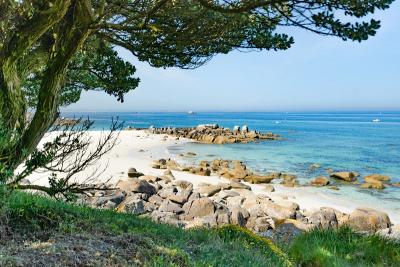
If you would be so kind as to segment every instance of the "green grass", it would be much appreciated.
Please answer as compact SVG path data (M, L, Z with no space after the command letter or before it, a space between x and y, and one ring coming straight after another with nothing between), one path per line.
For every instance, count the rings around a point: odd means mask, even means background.
M99 210L76 206L24 193L13 193L7 202L7 223L12 229L14 242L0 240L0 266L17 265L27 259L36 259L38 264L63 261L64 265L86 262L88 265L127 266L285 266L400 266L400 244L377 236L367 236L356 234L348 229L341 229L337 231L327 231L319 230L301 235L290 244L275 244L271 241L253 234L246 230L233 226L211 229L184 230L173 226L154 223L148 219L107 210ZM39 249L37 244L44 247Z
M303 234L296 238L288 249L293 261L300 265L307 266L400 266L400 244L392 240L389 240L376 235L363 235L355 233L347 228L342 228L336 231L328 230L318 230Z

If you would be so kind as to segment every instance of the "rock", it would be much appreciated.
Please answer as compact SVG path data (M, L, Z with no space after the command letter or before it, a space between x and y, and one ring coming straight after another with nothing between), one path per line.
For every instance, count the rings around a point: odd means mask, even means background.
M386 213L369 208L358 208L353 211L350 215L348 220L346 224L355 230L359 231L376 232L377 230L384 229L390 227L391 223L389 217Z
M385 188L385 185L381 182L383 181L376 180L372 180L369 182L364 183L359 186L363 189L380 189L380 190Z
M148 202L149 202L157 206L159 206L163 203L164 199L161 197L157 195L151 195L153 196L149 197Z
M212 227L217 226L217 218L216 214L212 214L204 217L197 217L193 220L187 224L186 229L195 228L204 228L204 227L208 228Z
M395 182L397 183L392 183L391 186L396 187L400 187L400 182Z
M147 194L152 195L156 193L155 187L148 183L147 181L135 178L127 181L123 181L121 180L117 183L116 187L119 188L127 193L133 192L138 193L143 193Z
M338 221L336 215L335 210L331 208L320 208L320 211L314 213L310 216L308 220L310 224L312 224L314 227L326 229L329 228L337 229L338 227Z
M170 169L168 169L162 174L165 176L174 177L174 176Z
M145 207L145 201L142 200L137 198L134 196L130 197L129 197L118 206L117 210L121 212L124 212L134 214L142 214L146 212Z
M226 199L232 197L240 196L241 195L237 192L232 190L223 190L225 191L221 191L218 195L219 198L222 199Z
M335 191L340 190L337 186L330 186L329 189L333 190L337 190Z
M318 176L320 177L316 177L311 183L312 185L317 186L325 186L329 184L330 182L327 177L323 176Z
M275 224L273 220L269 217L265 216L261 217L259 217L254 220L254 225L253 225L249 228L257 233L262 233L267 231L268 230L273 228ZM246 225L247 227L247 224Z
M317 163L313 163L315 164L312 164L309 166L309 170L312 171L314 171L322 167L321 166L321 165Z
M330 176L334 178L349 182L354 182L359 175L358 173L354 172L335 172L330 174Z
M159 210L159 211L166 212L171 212L175 214L180 214L184 212L184 211L181 206L168 200L164 200L162 204L160 205Z
M137 172L138 171L134 168L129 168L128 171L128 177L133 178L137 178L144 175L143 173Z
M265 212L267 214L276 221L283 221L281 220L292 218L292 219L296 217L296 211L297 210L292 207L287 207L280 205L277 204L271 201L266 202L268 203L261 203L260 206Z
M170 212L164 212L157 210L156 210L152 212L150 216L153 220L159 223L164 223L172 225L179 227L184 227L185 225L185 223L183 221L179 220L179 218L177 214Z
M243 203L245 199L244 197L239 195L240 196L236 196L230 197L226 199L226 203L229 208L240 207Z
M269 184L265 185L264 190L267 192L274 192L275 190L275 188L271 185L267 185Z
M115 205L119 205L125 198L125 194L121 191L117 191L119 192L114 192L113 194L109 196L99 197L96 202L96 206L102 206L108 202L113 202L111 203L108 204L111 205L114 203Z
M236 189L240 189L251 190L251 187L247 185L237 181L233 180L231 180L230 183L231 188Z
M258 175L252 174L254 175L249 175L244 178L245 181L248 182L255 184L266 183L270 183L274 178L274 177L267 175Z
M231 223L237 225L244 227L246 225L247 221L247 220L250 216L249 212L245 209L240 207L234 207L231 211Z
M189 198L183 195L171 195L166 198L168 199L172 202L182 205L187 202L188 199Z
M305 225L305 224L295 220L289 219L287 220L283 220L282 223L277 224L274 230L270 230L265 233L262 234L262 235L271 239L275 242L277 243L281 243L290 244L293 240L296 237L306 231L308 230L304 230L309 228Z
M173 180L173 185L174 185L183 189L191 189L193 188L193 184L190 182L183 180L175 180L174 182Z
M372 175L368 175L364 177L365 182L370 183L372 182L370 181L374 181L378 180L376 181L388 182L390 181L390 177L385 175L377 174L370 174Z
M171 186L163 188L162 189L158 191L158 195L162 198L167 198L172 195L175 195L178 191L176 187L174 186Z
M207 186L202 186L198 188L198 192L202 195L207 197L212 196L221 191L221 187L217 185L205 185Z
M145 180L150 183L154 183L161 180L161 178L155 176L147 175L143 175L145 176L140 176L140 179Z
M185 218L188 218L201 217L213 214L215 210L215 206L212 200L206 197L201 198L197 199L191 201L184 204L183 208L185 211Z
M217 217L217 224L220 225L230 224L231 223L230 220L230 212L228 211L223 211L216 213Z
M191 156L196 156L197 154L193 152L187 152L186 155Z

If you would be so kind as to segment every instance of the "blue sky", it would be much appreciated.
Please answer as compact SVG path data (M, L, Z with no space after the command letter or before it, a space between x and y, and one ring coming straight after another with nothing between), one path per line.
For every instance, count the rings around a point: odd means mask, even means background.
M113 97L101 92L84 92L79 102L68 107L64 111L241 111L270 111L357 110L400 110L400 1L395 1L389 10L378 13L372 17L381 20L382 25L376 36L362 43L346 42L336 38L320 36L300 30L290 30L295 38L295 43L291 49L277 52L269 51L246 53L233 52L227 55L217 55L207 65L195 70L181 70L176 68L164 69L155 69L145 63L139 62L125 50L119 50L120 55L135 64L137 70L137 76L141 78L140 87L125 96L125 104L118 103Z

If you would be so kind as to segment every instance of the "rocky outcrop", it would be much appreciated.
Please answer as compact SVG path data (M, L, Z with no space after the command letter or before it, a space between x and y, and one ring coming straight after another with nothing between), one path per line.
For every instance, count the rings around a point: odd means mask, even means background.
M233 131L228 128L223 128L216 124L207 124L201 125L191 128L149 128L148 131L155 134L164 134L174 136L178 138L186 138L198 141L198 142L205 143L223 144L232 143L244 143L255 142L261 140L279 140L281 136L271 133L261 133L254 130L250 132L247 126L243 126L240 131L240 127L234 127Z
M254 173L250 170L248 170L246 166L243 162L235 160L226 160L216 159L212 161L208 161L204 160L200 162L198 166L180 166L176 161L169 159L160 159L155 161L151 167L158 169L167 169L178 170L187 172L198 175L204 176L208 176L212 175L221 176L228 179L232 180L243 181L255 184L266 183L270 183L272 180L281 178L284 180L284 184L289 186L293 186L297 184L295 175L286 174L282 174L278 172L274 173L270 173L263 175Z
M354 172L335 172L330 174L331 177L334 178L348 182L352 182L356 181L356 179L359 175L358 173Z
M372 174L364 177L364 181L365 181L361 186L361 188L366 189L383 189L386 187L385 184L386 183L390 182L390 177L388 176L383 175L379 174Z
M90 197L85 197L82 201L87 204L98 208L111 209L132 214L149 217L156 222L172 224L183 228L204 227L212 227L227 224L233 224L247 228L257 233L268 236L282 235L286 237L293 236L298 232L307 231L314 228L337 228L343 225L347 225L358 231L379 232L383 234L393 235L389 217L385 213L370 209L356 209L352 214L345 214L331 208L322 208L311 213L301 210L298 204L287 200L273 200L268 195L255 193L246 185L237 180L233 179L226 183L212 184L199 184L195 189L192 183L184 180L176 180L173 176L172 172L167 170L161 177L144 175L137 178L126 178L115 184L115 190L95 193ZM293 176L284 174L283 178L293 182ZM203 166L212 167L212 163L203 162ZM287 236L282 229L290 230Z

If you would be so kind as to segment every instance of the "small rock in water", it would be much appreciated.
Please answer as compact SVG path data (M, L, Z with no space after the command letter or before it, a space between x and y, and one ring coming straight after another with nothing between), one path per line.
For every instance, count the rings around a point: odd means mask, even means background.
M342 180L348 182L352 182L356 181L356 177L357 177L360 175L356 172L335 172L330 174L331 177Z
M323 176L318 176L320 177L316 177L311 183L312 185L317 186L325 186L329 184L330 182L327 177Z

